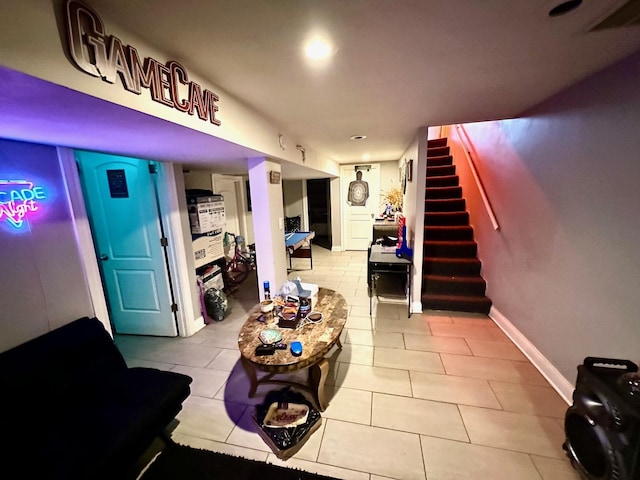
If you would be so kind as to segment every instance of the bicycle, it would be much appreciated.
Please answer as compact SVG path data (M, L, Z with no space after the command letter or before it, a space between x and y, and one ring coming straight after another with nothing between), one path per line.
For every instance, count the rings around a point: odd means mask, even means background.
M240 285L248 276L250 271L256 269L255 256L255 244L249 245L247 251L243 251L242 246L245 238L226 231L224 239L224 244L230 246L230 251L233 251L233 255L227 261L223 269L223 277L227 286L234 287Z

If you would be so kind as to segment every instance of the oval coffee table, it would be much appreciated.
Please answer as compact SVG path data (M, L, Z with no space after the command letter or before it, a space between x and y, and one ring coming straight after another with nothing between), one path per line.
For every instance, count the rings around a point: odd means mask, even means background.
M317 301L312 310L323 313L323 320L316 324L309 323L297 329L279 328L277 324L277 317L271 315L268 320L263 322L259 320L262 316L258 304L250 312L247 320L240 331L238 342L242 364L251 382L249 394L250 398L254 396L259 384L268 383L291 385L304 389L312 394L320 410L324 411L328 405L325 399L324 388L329 369L329 363L325 356L335 344L342 350L340 337L347 318L347 303L340 293L325 288L319 288ZM296 358L289 350L276 350L273 355L257 356L254 350L262 343L258 338L261 331L267 329L274 329L280 332L283 341L289 347L292 341L300 341L303 346L302 354ZM308 384L285 380L273 379L273 375L297 371L309 367ZM258 378L257 371L267 372L266 376Z

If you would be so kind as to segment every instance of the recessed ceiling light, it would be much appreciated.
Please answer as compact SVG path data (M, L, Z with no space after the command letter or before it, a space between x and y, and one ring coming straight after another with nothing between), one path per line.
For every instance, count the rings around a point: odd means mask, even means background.
M329 57L332 53L332 48L330 44L326 41L322 39L317 38L308 42L305 47L305 53L307 57L314 60L323 59Z
M365 135L353 135L349 138L352 140L362 140L368 137Z
M548 14L551 17L556 17L564 15L576 9L582 4L582 0L570 0L562 3L551 9Z
M365 160L366 161L370 159L370 154L365 154L362 156L363 160Z

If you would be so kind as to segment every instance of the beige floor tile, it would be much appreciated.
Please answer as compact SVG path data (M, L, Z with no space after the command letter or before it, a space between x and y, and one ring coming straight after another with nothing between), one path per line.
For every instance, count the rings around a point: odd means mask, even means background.
M349 316L346 323L345 327L350 329L367 330L372 330L371 324L372 324L370 317L363 317Z
M521 361L529 361L516 346L512 342L479 340L475 339L467 339L466 341L474 356L512 360Z
M274 454L270 454L266 462L289 468L299 469L305 471L338 479L351 480L369 480L369 474L365 472L361 472L338 467L321 463L318 463L299 459L295 456L285 461L278 459Z
M138 352L131 355L132 357L165 363L198 367L206 367L220 352L220 348L198 345L174 339L174 342L165 342L157 343L151 348L146 348Z
M342 387L338 388L327 384L325 393L329 403L328 408L322 413L323 417L338 420L369 425L371 424L371 415L372 393L367 391L351 389Z
M133 358L127 358L126 361L128 367L131 368L135 367L154 368L161 370L165 370L167 371L171 370L174 366L174 364L157 362L148 360Z
M530 363L517 361L446 354L440 354L447 374L451 375L462 376L509 382L544 386L549 385L542 375Z
M398 301L390 302L385 300L384 302L376 302L374 298L375 315L377 318L396 319L407 319L407 307L406 300L402 301Z
M202 397L213 398L216 394L223 386L228 379L229 373L225 371L203 368L189 367L178 365L171 370L173 371L187 375L193 378L191 385L191 394Z
M350 307L350 310L349 314L353 316L369 316L369 307L368 305L366 306L354 305Z
M451 317L453 323L462 325L491 326L495 326L493 320L486 315L482 314L462 314L458 312L452 312Z
M580 480L580 474L573 468L567 459L563 459L563 460L533 455L530 455L539 472L543 480Z
M371 425L397 430L468 442L469 440L457 406L453 404L413 398L409 398L383 394L373 393L372 419Z
M435 352L442 353L450 353L464 355L470 355L472 354L465 340L461 338L447 337L437 337L430 335L406 334L404 335L405 347L408 350L414 350Z
M214 333L206 336L205 340L200 344L203 346L209 346L221 348L232 349L238 349L238 331L234 330L225 330L219 329Z
M192 395L183 404L183 408L177 417L178 423L177 427L174 429L173 434L182 434L215 441L224 442L235 427L236 423L241 417L247 407L241 404L224 402L219 400L201 397Z
M421 435L421 440L427 479L432 480L541 480L531 458L525 454L465 443L429 437Z
M350 306L354 306L367 307L368 309L369 303L368 297L359 295L357 290L356 294L352 296L346 297L345 295L345 300L347 301L347 305ZM368 319L368 314L367 317Z
M460 411L470 439L471 443L557 458L564 458L562 444L565 439L563 429L559 427L555 419L518 413L501 411L461 405Z
M489 381L489 383L505 411L509 411L542 416L554 417L563 420L568 406L562 399L554 389L548 386L537 386L503 382Z
M407 396L411 396L411 386L409 378L409 372L401 370L370 366L358 365L349 365L342 363L339 366L336 382L337 387L341 387Z
M374 352L374 366L400 369L445 374L439 353L417 351L413 350L404 350L393 348L375 347Z
M421 316L413 316L407 319L405 314L401 318L392 318L376 317L373 321L373 329L379 332L394 332L412 334L418 334L423 335L431 333L428 322L421 318Z
M260 461L267 461L268 452L251 449L225 443L200 438L182 434L172 434L172 440L179 444L189 446L195 448L202 449L255 460Z
M373 365L374 347L366 345L362 345L343 343L343 349L336 359L340 362L365 365Z
M419 436L414 434L338 421L328 419L318 459L319 462L349 469L408 480L425 480L425 476L421 450Z
M391 477L385 477L372 474L370 477L370 480L395 480Z
M219 370L223 370L229 372L233 370L240 361L240 353L237 347L233 349L223 349L211 362L207 367L208 368Z
M255 407L249 406L246 410L226 439L226 443L252 449L271 453L271 449L264 441L257 432L258 427L253 418Z
M500 341L505 342L512 343L511 339L497 326L492 326L494 327L487 327L489 331L491 338L496 341Z
M384 347L404 349L404 339L402 333L373 332L369 330L347 329L347 343L380 347Z
M451 313L442 311L430 310L426 310L420 315L423 319L429 322L440 323L453 323L451 317Z
M437 401L477 406L500 409L501 407L495 395L486 380L468 378L420 372L410 372L411 384L413 393L413 397Z
M459 324L438 322L430 322L431 333L435 336L439 336L465 338L487 340L492 340L493 338L488 328L484 326Z

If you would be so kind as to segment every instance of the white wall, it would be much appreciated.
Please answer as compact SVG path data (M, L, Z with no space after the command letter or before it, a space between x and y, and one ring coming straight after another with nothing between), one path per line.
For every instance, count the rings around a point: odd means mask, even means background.
M93 316L94 312L86 282L79 249L68 203L65 184L54 147L0 140L0 179L27 179L43 185L47 193L47 199L42 201L39 213L19 230L10 227L4 219L0 220L0 263L2 270L0 305L0 352L84 316Z
M479 247L479 256L483 264L483 275L488 284L487 292L497 310L522 333L571 384L575 382L576 368L588 355L640 360L638 317L640 302L637 287L640 281L640 235L638 207L640 203L640 170L638 166L640 111L638 84L640 77L640 57L638 53L549 99L518 119L465 125L477 157L477 166L494 208L500 227L500 231L494 231L473 186L455 135L450 137Z
M282 184L283 196L284 215L287 217L292 217L300 215L301 219L301 227L303 231L308 230L308 214L305 207L303 187L303 180L283 180Z
M412 181L407 183L404 197L403 214L406 218L407 232L407 240L409 247L413 249L413 271L411 308L412 312L422 312L421 294L422 284L422 274L424 227L424 213L426 178L427 135L428 131L426 127L420 127L411 143L401 157L396 166L400 165L406 161L413 160L413 166Z

